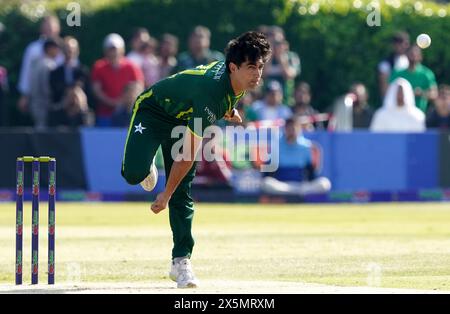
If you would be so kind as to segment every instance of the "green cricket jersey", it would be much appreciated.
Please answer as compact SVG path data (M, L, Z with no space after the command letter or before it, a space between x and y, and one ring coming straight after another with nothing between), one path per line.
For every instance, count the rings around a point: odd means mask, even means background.
M229 75L227 71L225 62L221 61L217 61L206 65L202 65L195 68L182 71L158 82L144 92L137 98L134 109L134 114L139 109L147 108L151 110L156 114L163 115L180 124L187 124L188 128L197 136L202 136L204 129L223 117L229 111L236 106L237 102L245 94L235 95L232 88ZM201 120L201 127L198 125Z

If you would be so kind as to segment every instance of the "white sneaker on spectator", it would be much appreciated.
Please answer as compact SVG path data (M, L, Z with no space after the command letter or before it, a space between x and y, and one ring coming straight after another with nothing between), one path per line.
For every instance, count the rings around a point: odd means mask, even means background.
M193 272L191 263L189 258L184 257L182 258L176 258L172 261L169 276L173 281L177 282L177 288L198 288L198 281L195 276Z

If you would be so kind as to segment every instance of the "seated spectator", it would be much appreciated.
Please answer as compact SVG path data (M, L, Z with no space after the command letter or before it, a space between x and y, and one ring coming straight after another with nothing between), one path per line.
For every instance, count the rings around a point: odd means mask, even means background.
M110 126L117 127L128 127L130 123L132 115L133 107L136 100L139 95L143 90L143 85L138 82L132 82L125 86L122 95L122 102L117 108L112 117L112 125Z
M159 65L160 69L159 70L161 79L168 77L172 73L173 69L177 66L177 61L176 56L178 52L178 38L171 34L165 33L167 34L163 34L160 44L159 53Z
M140 68L142 67L143 58L142 53L142 45L150 39L150 35L147 29L142 27L140 28L136 28L133 32L132 37L130 42L131 50L126 56L130 61L134 63L134 65Z
M52 102L50 83L50 72L55 69L57 65L57 61L56 59L60 52L60 46L58 42L53 39L47 39L44 45L44 58L36 60L31 72L30 91L29 95L30 99L30 110L34 125L38 129L42 129L48 127L48 115Z
M297 53L290 51L289 44L285 37L283 29L277 26L271 26L268 32L268 39L271 44L273 51L271 58L265 65L263 77L267 80L276 80L281 84L283 92L283 102L291 107L294 103L293 97L295 86L295 79L300 75L301 67L300 59Z
M86 95L81 87L77 85L72 86L67 88L62 101L62 108L51 112L49 116L49 125L55 127L62 127L77 128L83 126L90 126L94 124L94 118L92 113L89 108Z
M311 106L311 98L312 100L310 85L305 82L300 82L296 87L294 95L294 105L292 109L295 119L299 118L305 121L306 127L309 129L319 128L323 128L323 122L315 122L315 116L320 113Z
M232 164L229 156L224 148L216 140L215 136L209 137L211 138L205 137L202 144L202 159L197 163L196 174L194 181L195 185L201 185L211 187L226 187L231 188L232 170ZM215 158L212 156L218 156Z
M196 26L189 36L189 40L188 44L189 50L180 54L178 58L178 63L172 72L175 73L187 69L193 68L199 65L205 65L210 63L214 61L220 61L224 60L224 55L218 51L210 50L210 43L211 33L209 29L203 26Z
M393 72L390 78L391 82L400 77L406 79L412 86L415 96L415 104L422 112L426 113L428 109L428 102L437 98L437 85L434 73L427 67L421 64L423 58L422 55L422 51L417 45L413 45L408 49L407 54L409 62L409 66L407 69Z
M386 92L389 85L389 80L390 76L393 71L399 71L407 69L409 65L409 61L406 52L410 45L410 38L408 33L400 31L393 35L392 42L392 53L386 58L381 61L378 65L378 79L380 91L380 95L384 98Z
M374 112L374 111L368 102L369 96L367 89L365 85L361 83L354 83L350 88L350 92L353 96L353 118L352 116L353 124L353 129L368 129L370 125Z
M66 90L69 86L77 85L81 87L87 95L89 93L90 87L89 76L89 72L88 68L80 63L79 58L79 45L77 40L73 37L67 35L64 39L62 50L65 58L63 64L50 72L50 83L52 98L52 102L55 104L61 103Z
M378 132L421 132L425 131L425 116L423 112L415 106L415 100L413 90L411 84L406 80L402 78L398 78L390 85L385 96L382 108L378 109L375 113L370 128L371 131Z
M40 25L40 38L27 45L23 56L18 85L18 89L21 95L17 104L19 111L23 113L27 112L30 108L29 98L31 90L32 76L34 65L36 60L42 60L44 57L44 44L48 38L58 41L60 40L59 33L60 35L60 23L58 17L49 15L43 18ZM59 51L55 59L56 64L59 65L63 63L64 59L63 54Z
M122 103L122 92L125 86L131 82L139 82L143 85L143 76L142 71L126 58L124 57L125 45L121 36L117 34L109 34L105 39L103 45L105 57L95 62L92 71L92 86L94 95L98 100L96 108L96 125L102 127L107 127L112 125L112 114Z
M332 109L332 117L329 125L330 129L337 131L351 131L354 129L365 129L369 128L373 115L373 110L368 103L368 93L366 87L361 83L354 83L350 88L349 92L337 99L334 103Z
M435 107L429 114L426 122L427 128L434 128L444 130L450 130L450 85L441 85L439 89L438 97L435 101Z
M256 101L252 106L256 114L258 120L273 120L282 119L284 120L288 118L292 115L291 109L282 103L283 96L281 84L277 81L270 81L266 87L266 94L264 100L260 101Z
M313 153L313 143L302 136L302 131L300 123L296 120L291 118L286 120L284 134L280 137L279 146L279 151L274 153L279 153L279 166L277 171L273 173L268 173L268 176L264 177L261 184L261 188L263 192L272 194L291 195L296 195L301 196L314 193L327 193L331 188L331 184L328 178L324 177L318 177L314 166Z
M251 92L247 92L239 101L236 107L242 119L244 125L249 122L255 121L259 118L258 117L256 113L252 107L253 100L254 98L252 93Z
M158 44L156 40L151 37L150 39L143 43L141 47L142 55L142 62L141 69L144 75L144 79L145 89L151 86L155 83L160 80L161 76L160 71L160 63L159 59L156 55L157 46Z

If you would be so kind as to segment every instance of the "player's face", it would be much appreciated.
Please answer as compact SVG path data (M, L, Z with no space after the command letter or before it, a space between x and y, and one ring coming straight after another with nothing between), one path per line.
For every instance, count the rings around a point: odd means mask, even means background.
M257 87L260 82L264 67L264 63L261 58L254 63L247 61L241 64L240 67L236 67L236 77L240 80L240 85L246 90L253 90Z

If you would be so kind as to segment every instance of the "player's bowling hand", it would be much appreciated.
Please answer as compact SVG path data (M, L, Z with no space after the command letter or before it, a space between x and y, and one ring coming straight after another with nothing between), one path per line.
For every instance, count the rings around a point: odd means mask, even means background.
M240 123L242 123L242 119L237 109L233 108L230 112L225 114L224 119L229 122Z
M151 205L151 209L155 214L159 214L158 213L166 208L167 208L168 204L170 198L166 196L167 195L163 192L158 194L156 199L155 202Z

